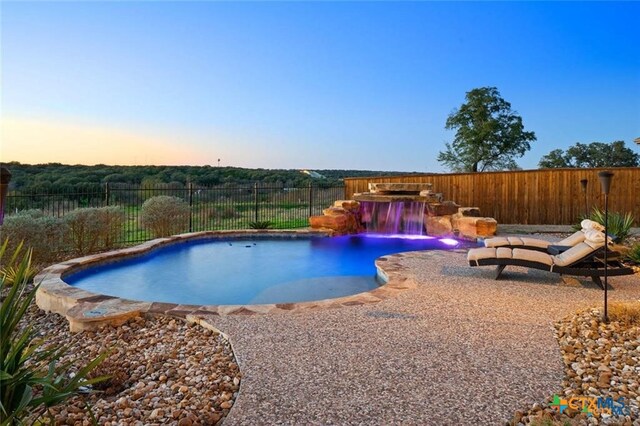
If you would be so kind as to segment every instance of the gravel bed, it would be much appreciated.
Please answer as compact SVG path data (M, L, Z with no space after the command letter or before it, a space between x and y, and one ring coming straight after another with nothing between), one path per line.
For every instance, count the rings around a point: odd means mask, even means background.
M581 279L567 284L556 274L522 268L507 268L501 281L493 280L493 268L473 268L468 266L465 252L427 251L393 256L400 269L418 283L417 288L404 291L396 297L374 304L319 311L247 316L210 316L206 320L231 337L243 374L243 388L234 408L225 421L225 425L292 424L478 425L503 424L512 418L515 410L545 399L562 389L564 366L554 331L554 322L579 308L597 305L603 292L590 281ZM612 278L610 300L640 297L640 283L637 276Z
M625 408L619 405L621 413L604 414L600 416L589 416L569 406L560 414L558 409L550 406L554 399L549 398L525 411L517 411L510 425L523 425L541 422L548 419L558 424L585 425L613 425L636 426L640 425L640 327L636 325L625 326L615 321L603 323L601 310L593 308L571 315L555 324L556 334L565 366L565 377L562 384L563 388L556 393L567 401L572 397L610 397L615 401L623 398Z
M47 344L68 345L70 349L62 361L73 360L80 366L104 351L110 351L110 355L97 370L97 375L108 374L114 376L111 380L101 385L96 393L73 398L62 405L51 409L57 424L90 425L90 418L85 409L85 398L90 403L94 415L100 425L117 425L177 424L183 426L202 424L211 425L221 423L233 405L239 389L241 375L229 342L220 335L202 327L168 317L139 317L118 328L106 327L94 332L69 333L66 319L56 314L45 314L34 306L28 312L25 319L36 328Z

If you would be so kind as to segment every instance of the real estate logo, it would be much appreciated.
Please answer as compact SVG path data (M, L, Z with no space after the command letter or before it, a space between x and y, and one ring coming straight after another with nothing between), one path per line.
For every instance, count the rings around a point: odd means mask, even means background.
M557 409L559 413L563 413L568 408L587 414L587 416L599 417L603 414L611 416L624 416L630 414L630 410L625 404L625 397L619 397L615 402L612 397L572 396L568 398L562 398L558 395L554 393L553 401L549 404L552 408Z

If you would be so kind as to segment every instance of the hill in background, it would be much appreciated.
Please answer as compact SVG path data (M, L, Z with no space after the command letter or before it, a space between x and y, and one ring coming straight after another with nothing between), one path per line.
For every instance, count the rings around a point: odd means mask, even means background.
M203 186L224 186L245 185L257 183L265 185L271 184L292 187L307 185L311 182L327 186L340 185L345 177L406 175L414 173L364 170L315 170L310 174L294 169L254 169L231 167L193 166L151 166L67 165L55 163L33 165L10 162L1 164L10 170L12 177L10 186L12 190L42 191L59 190L66 188L118 183L135 185L152 184L171 184L178 186L190 183Z

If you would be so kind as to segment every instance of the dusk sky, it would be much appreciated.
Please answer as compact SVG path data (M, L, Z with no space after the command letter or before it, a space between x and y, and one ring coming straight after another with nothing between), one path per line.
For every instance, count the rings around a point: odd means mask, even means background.
M416 3L374 2L19 2L1 2L1 161L126 164L216 164L219 157L223 166L275 168L358 169L437 172L446 170L435 158L455 133L443 129L448 114L462 103L467 90L494 85L524 120L525 129L536 132L538 140L518 163L524 169L536 168L541 156L556 148L565 149L576 143L623 141L638 153L634 138L640 137L640 2L588 2L424 2Z

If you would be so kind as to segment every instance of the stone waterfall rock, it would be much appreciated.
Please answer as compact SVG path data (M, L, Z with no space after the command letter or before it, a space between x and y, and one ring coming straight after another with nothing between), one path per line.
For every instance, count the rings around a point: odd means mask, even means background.
M318 229L323 229L330 230L333 235L338 235L353 234L361 232L363 228L359 209L360 205L357 201L349 200L339 200L334 203L334 206L323 210L323 215L310 217L309 221L311 228Z
M452 216L451 220L454 232L457 233L460 238L470 239L474 240L479 237L487 237L495 235L497 230L497 222L494 218L483 217L465 216L463 212L460 211ZM464 209L465 214L468 210Z
M453 236L453 228L450 215L445 216L425 216L425 225L427 234L431 236L442 237L448 237Z
M354 200L336 200L334 203L333 207L339 208L343 208L343 209L351 212L358 211L360 207L360 203Z
M460 207L457 212L462 216L469 217L481 217L480 210L478 207Z
M445 201L441 203L430 203L426 205L426 210L425 212L427 216L449 216L454 214L458 212L460 207L459 205L452 201Z

